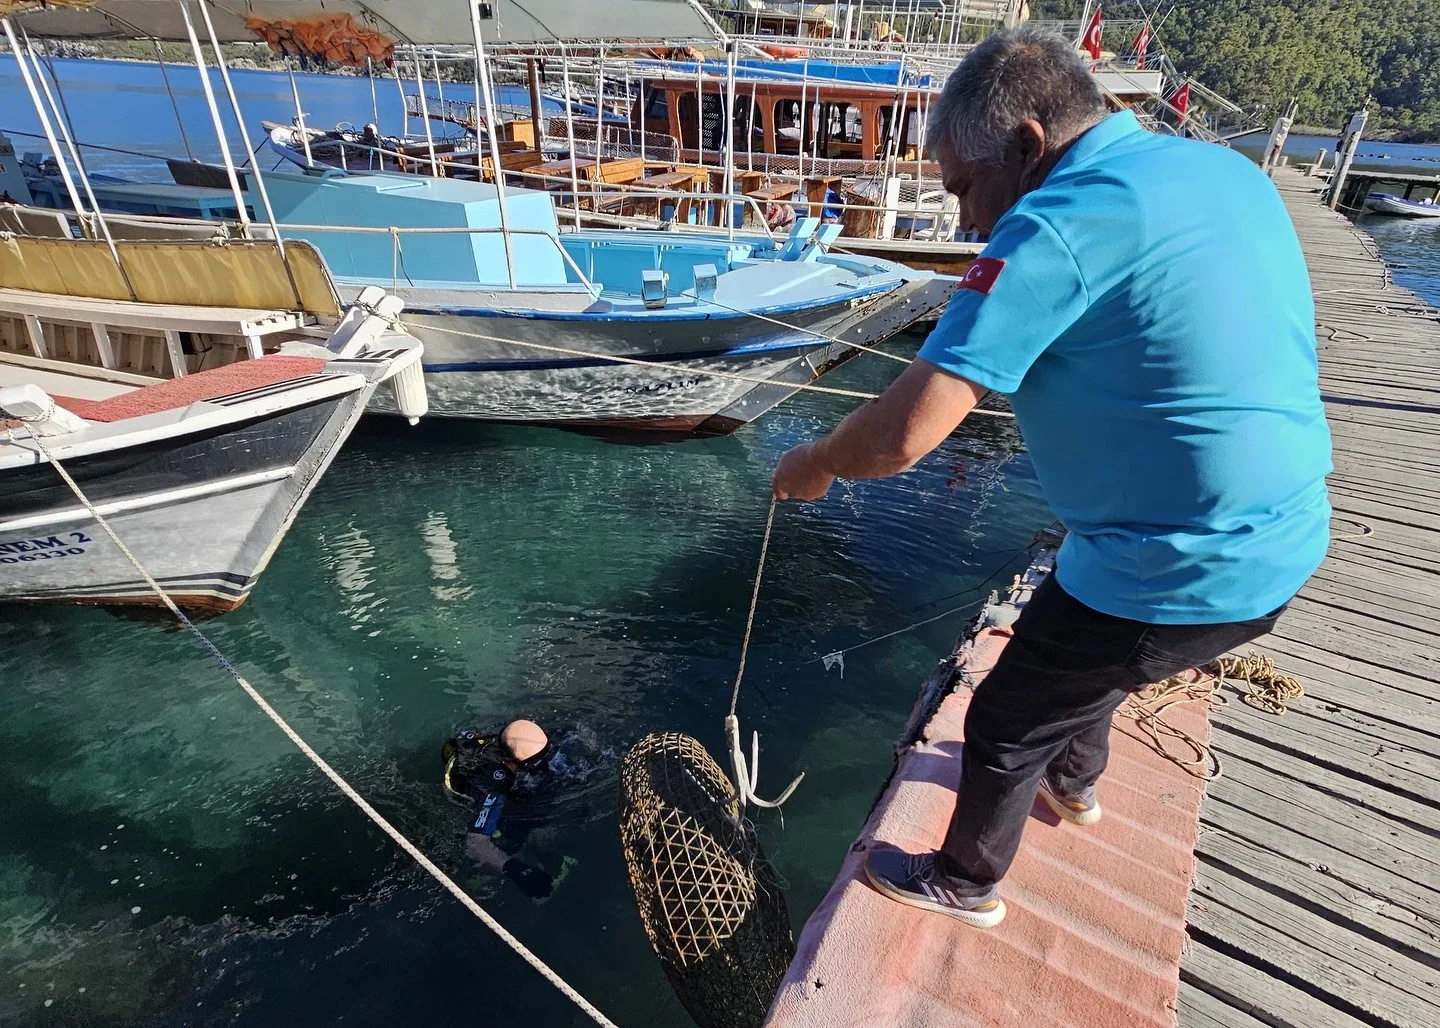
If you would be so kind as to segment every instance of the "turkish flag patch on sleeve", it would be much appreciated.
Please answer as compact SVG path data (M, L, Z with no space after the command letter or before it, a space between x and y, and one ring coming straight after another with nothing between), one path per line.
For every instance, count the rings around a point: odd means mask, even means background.
M961 288L975 291L985 295L989 295L1007 263L1002 259L982 256L975 258L969 266L962 279Z

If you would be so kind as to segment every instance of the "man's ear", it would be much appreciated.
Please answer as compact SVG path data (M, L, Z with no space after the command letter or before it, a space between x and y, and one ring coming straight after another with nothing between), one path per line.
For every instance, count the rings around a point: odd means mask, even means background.
M1048 141L1043 126L1034 119L1027 119L1017 126L1013 136L1013 145L1022 172L1026 175L1034 173L1044 161L1048 148Z

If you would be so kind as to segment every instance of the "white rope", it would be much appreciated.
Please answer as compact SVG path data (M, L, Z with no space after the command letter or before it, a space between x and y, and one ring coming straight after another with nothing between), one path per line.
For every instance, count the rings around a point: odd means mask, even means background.
M322 757L316 752L236 669L215 645L181 609L134 555L50 451L33 427L27 426L31 439L72 492L173 615L194 635L216 661L236 682L266 715L319 770L377 826L428 873L524 960L597 1023L608 1028L617 1028L611 1021L506 929L370 804Z
M671 363L660 361L647 361L622 356L555 346L526 340L507 338L436 324L421 325L395 318L391 324L412 334L433 331L461 337L531 348L547 352L577 357L602 360L657 370L672 368ZM758 385L865 400L877 400L880 394L814 385L780 382L747 376L731 372L695 367L684 367L685 372ZM999 417L1014 418L1013 412L974 408L969 413ZM857 344L840 342L851 347Z

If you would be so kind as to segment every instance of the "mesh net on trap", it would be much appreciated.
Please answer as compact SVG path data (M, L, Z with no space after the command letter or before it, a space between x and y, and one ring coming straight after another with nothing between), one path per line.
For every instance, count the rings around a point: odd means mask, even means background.
M680 1001L701 1028L731 1028L760 1025L794 955L788 910L773 868L763 853L750 823L741 818L731 781L698 741L681 733L653 733L630 749L620 767L620 835L643 926Z

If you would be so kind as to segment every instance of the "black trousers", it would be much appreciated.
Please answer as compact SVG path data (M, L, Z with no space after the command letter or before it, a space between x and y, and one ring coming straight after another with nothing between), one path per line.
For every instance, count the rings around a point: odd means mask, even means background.
M1095 784L1107 766L1112 715L1130 694L1191 667L1202 665L1270 631L1285 608L1251 621L1210 625L1154 625L1101 613L1072 598L1050 575L1023 608L999 660L975 691L966 715L961 784L943 850L943 869L979 893L1001 880L1014 860L1041 776L1048 771L1063 794L1076 794Z

